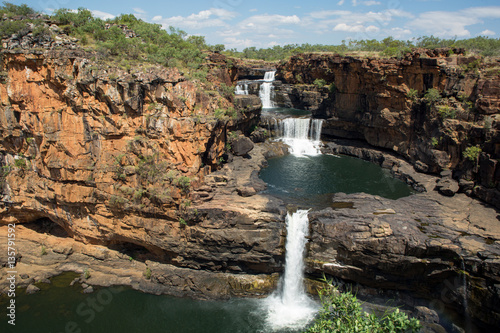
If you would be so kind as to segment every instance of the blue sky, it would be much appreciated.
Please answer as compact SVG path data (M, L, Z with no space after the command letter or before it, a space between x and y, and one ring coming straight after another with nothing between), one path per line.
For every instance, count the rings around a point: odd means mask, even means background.
M88 8L97 16L104 18L131 13L148 22L161 24L166 28L173 26L181 29L192 35L204 35L209 44L225 44L227 48L241 49L252 46L257 48L296 43L340 44L342 40L355 39L382 39L389 36L404 40L426 35L432 35L443 38L467 38L479 35L500 38L500 2L496 0L479 0L473 1L453 0L349 0L315 1L231 0L157 1L145 0L137 1L125 0L119 1L85 0L36 0L34 1L9 1L16 4L25 3L37 10L49 13L54 9L63 8L76 9L80 7Z

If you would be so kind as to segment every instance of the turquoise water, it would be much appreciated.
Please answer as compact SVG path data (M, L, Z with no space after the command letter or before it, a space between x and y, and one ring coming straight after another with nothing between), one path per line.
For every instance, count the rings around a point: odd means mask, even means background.
M344 156L321 155L315 156L302 156L286 155L286 156L270 159L267 167L261 170L260 178L268 184L267 193L277 196L285 200L285 202L297 204L301 207L323 207L331 205L333 194L338 192L351 193L363 192L391 199L396 199L410 195L415 192L404 182L393 177L388 170L382 168L375 164L352 157Z
M266 313L260 299L234 299L227 301L200 301L183 298L145 294L126 287L98 288L91 294L83 294L80 284L69 287L70 281L76 276L72 273L66 273L52 279L52 284L39 284L41 291L32 295L26 295L24 290L19 289L16 298L16 326L7 325L7 316L2 316L0 324L0 332L33 333L60 333L65 332L80 333L137 333L198 332L215 333L252 333L269 331L265 326ZM8 300L1 297L0 304L4 315Z

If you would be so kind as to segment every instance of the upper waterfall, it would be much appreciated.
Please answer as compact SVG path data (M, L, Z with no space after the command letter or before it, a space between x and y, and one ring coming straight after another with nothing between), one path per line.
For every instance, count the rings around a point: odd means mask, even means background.
M320 150L321 144L321 132L323 121L322 119L300 118L287 118L283 119L272 119L272 124L277 137L284 142L290 147L290 153L296 155L316 155L321 154Z
M263 81L260 87L259 94L259 96L262 102L262 106L264 109L269 108L274 108L275 104L273 103L274 89L273 83L275 80L275 75L276 71L269 71L265 73Z

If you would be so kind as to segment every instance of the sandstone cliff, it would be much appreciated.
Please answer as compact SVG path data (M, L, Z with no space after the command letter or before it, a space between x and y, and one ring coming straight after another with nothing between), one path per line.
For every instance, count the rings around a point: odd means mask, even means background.
M224 57L214 54L207 57L208 74L205 82L189 79L175 68L148 66L127 71L90 59L93 55L78 51L4 52L1 65L6 75L0 87L1 102L0 127L2 178L2 196L0 216L2 223L26 223L47 219L61 226L69 237L84 243L142 249L154 260L180 267L225 272L271 273L279 269L280 252L276 250L280 241L279 216L242 212L238 207L197 209L193 205L213 198L213 191L219 182L205 177L223 165L228 153L227 140L232 131L249 129L259 116L260 102L256 97L235 96L222 88L231 85L232 71ZM253 225L255 220L261 221L260 225Z

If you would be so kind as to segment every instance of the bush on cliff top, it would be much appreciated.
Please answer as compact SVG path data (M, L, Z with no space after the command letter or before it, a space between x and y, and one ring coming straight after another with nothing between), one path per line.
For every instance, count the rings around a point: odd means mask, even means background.
M373 314L369 314L363 311L360 303L351 292L339 293L337 289L330 284L328 286L319 291L322 307L316 319L313 323L304 333L320 333L339 332L343 333L360 332L385 332L389 333L404 332L418 332L421 326L418 320L414 318L409 318L405 313L401 312L397 309L393 311L386 311L380 318Z

